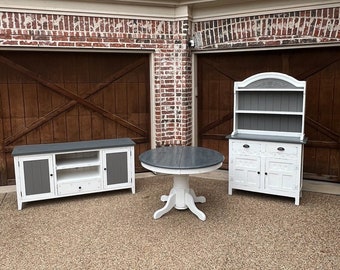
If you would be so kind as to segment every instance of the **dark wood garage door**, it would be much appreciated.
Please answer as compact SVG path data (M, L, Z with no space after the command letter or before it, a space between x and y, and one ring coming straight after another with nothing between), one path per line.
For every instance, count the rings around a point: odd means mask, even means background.
M149 72L149 56L145 54L128 54L75 52L9 51L0 53L0 97L1 107L0 128L1 153L0 161L1 185L13 184L14 174L13 159L10 152L17 145L77 141L129 137L137 143L135 150L137 156L150 147ZM136 158L136 171L141 168Z
M225 139L225 135L232 133L233 109L233 84L257 73L270 71L277 72L282 72L292 76L299 80L307 80L305 134L309 139L305 148L304 163L304 178L327 181L340 182L340 47L329 47L327 48L320 48L260 51L254 52L237 52L231 53L198 55L198 135L199 145L208 147L218 150L224 154L226 158L223 168L228 168L228 143Z

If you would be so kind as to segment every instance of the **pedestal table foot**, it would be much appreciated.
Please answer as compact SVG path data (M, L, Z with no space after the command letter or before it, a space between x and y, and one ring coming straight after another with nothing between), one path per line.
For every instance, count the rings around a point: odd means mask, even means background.
M193 214L194 213L200 220L205 221L206 219L206 215L200 210L196 207L195 202L193 197L190 193L186 193L185 196L185 200L186 204ZM205 199L202 195L201 197L203 197L205 201Z
M156 219L157 219L164 215L164 214L168 212L175 206L176 202L176 195L175 193L171 193L169 196L163 195L161 198L161 200L166 199L167 201L164 207L156 211L153 216L155 220ZM165 197L167 198L162 198Z
M164 202L168 201L169 196L167 195L162 195L160 199L163 203Z
M196 196L196 195L193 189L190 189L189 191L194 200L194 202L204 203L206 202L206 198L203 196Z

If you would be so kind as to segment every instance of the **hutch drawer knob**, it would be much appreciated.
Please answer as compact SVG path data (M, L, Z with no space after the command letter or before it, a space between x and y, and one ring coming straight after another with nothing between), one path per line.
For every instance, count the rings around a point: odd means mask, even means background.
M259 170L257 173L258 174L260 174Z
M278 147L277 150L280 151L284 151L286 149L283 147Z
M244 144L243 146L244 148L248 148L251 147L247 144Z

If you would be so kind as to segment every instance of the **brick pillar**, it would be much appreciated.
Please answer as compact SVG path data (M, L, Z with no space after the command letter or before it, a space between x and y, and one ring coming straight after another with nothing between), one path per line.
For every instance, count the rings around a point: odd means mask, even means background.
M178 21L174 23L174 34L173 39L168 45L164 45L156 51L155 68L155 85L156 127L156 145L187 145L191 144L192 122L192 109L191 98L192 94L191 55L187 43L188 39L189 21Z

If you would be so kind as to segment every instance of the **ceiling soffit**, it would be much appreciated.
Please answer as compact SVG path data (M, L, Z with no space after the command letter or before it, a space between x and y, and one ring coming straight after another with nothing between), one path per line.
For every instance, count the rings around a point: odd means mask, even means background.
M43 0L1 0L0 7L3 11L11 11L61 14L90 15L98 16L113 17L160 19L178 20L190 18L194 21L201 21L229 17L237 17L294 11L319 8L334 7L339 7L339 1L331 0L123 0L51 0L47 1Z

